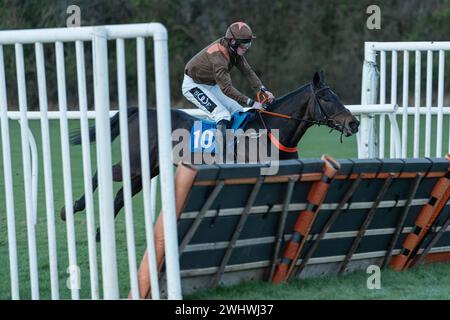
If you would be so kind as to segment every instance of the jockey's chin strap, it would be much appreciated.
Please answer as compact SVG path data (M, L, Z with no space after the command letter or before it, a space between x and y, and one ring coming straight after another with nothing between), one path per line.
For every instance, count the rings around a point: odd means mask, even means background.
M319 120L311 120L303 119L288 115L267 111L264 109L259 109L258 112L259 117L264 127L268 132L268 136L272 143L280 150L290 153L298 152L298 147L289 147L285 146L274 136L271 133L268 129L263 118L262 118L261 114L265 114L270 116L282 118L284 119L310 123L314 125L327 125L332 127L331 131L334 130L337 125L335 117L345 111L345 109L337 112L330 116L326 113L316 94L322 91L329 90L331 89L327 86L326 86L316 91L315 92L311 83L311 88L315 101L315 106L318 106L319 112L323 117ZM262 93L258 93L257 98L260 103L263 104L267 101L267 97L263 91ZM340 139L342 144L343 126L341 130L341 135Z

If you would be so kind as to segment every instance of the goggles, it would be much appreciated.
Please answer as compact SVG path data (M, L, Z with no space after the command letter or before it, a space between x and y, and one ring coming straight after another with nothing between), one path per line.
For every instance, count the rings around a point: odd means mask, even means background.
M236 45L245 50L250 48L252 43L252 39L236 39Z

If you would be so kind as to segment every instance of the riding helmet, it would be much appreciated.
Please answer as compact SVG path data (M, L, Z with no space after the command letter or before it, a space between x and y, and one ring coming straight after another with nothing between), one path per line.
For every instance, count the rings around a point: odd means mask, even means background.
M246 23L242 22L233 22L227 29L225 36L225 38L229 39L242 40L248 40L253 38L257 38L253 35L253 33L251 29Z

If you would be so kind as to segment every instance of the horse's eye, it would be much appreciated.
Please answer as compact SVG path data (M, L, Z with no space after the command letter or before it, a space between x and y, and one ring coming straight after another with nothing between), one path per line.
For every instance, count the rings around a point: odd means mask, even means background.
M324 97L321 99L325 102L329 102L331 100L327 97Z

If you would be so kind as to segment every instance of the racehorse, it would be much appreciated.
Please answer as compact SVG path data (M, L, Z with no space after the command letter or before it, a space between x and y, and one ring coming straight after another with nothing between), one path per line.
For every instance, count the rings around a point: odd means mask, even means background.
M279 140L267 139L267 144L275 144L279 150L279 159L298 159L296 147L308 128L314 125L326 125L331 128L340 131L341 135L350 136L358 131L359 122L343 104L337 95L325 84L323 73L316 72L311 82L275 100L261 112L246 124L245 128L258 130L265 129L279 129ZM132 197L142 190L141 175L138 108L128 108L129 155L131 176ZM159 164L157 140L157 122L155 109L147 109L148 135L151 169L151 178L159 174ZM172 109L171 114L172 129L183 129L190 130L195 122L199 119L188 114L182 110ZM124 205L123 187L116 194L114 202L114 215L116 216ZM111 140L115 139L120 133L119 126L119 113L111 118ZM113 181L123 181L121 163L119 162L112 166ZM85 195L74 203L73 212L75 213L85 209ZM81 144L81 135L79 131L71 135L71 144ZM93 191L95 191L98 185L97 172L92 177ZM90 141L95 141L95 127L90 127L89 131ZM65 221L65 206L60 211L61 219ZM99 232L97 228L97 241L99 241Z

